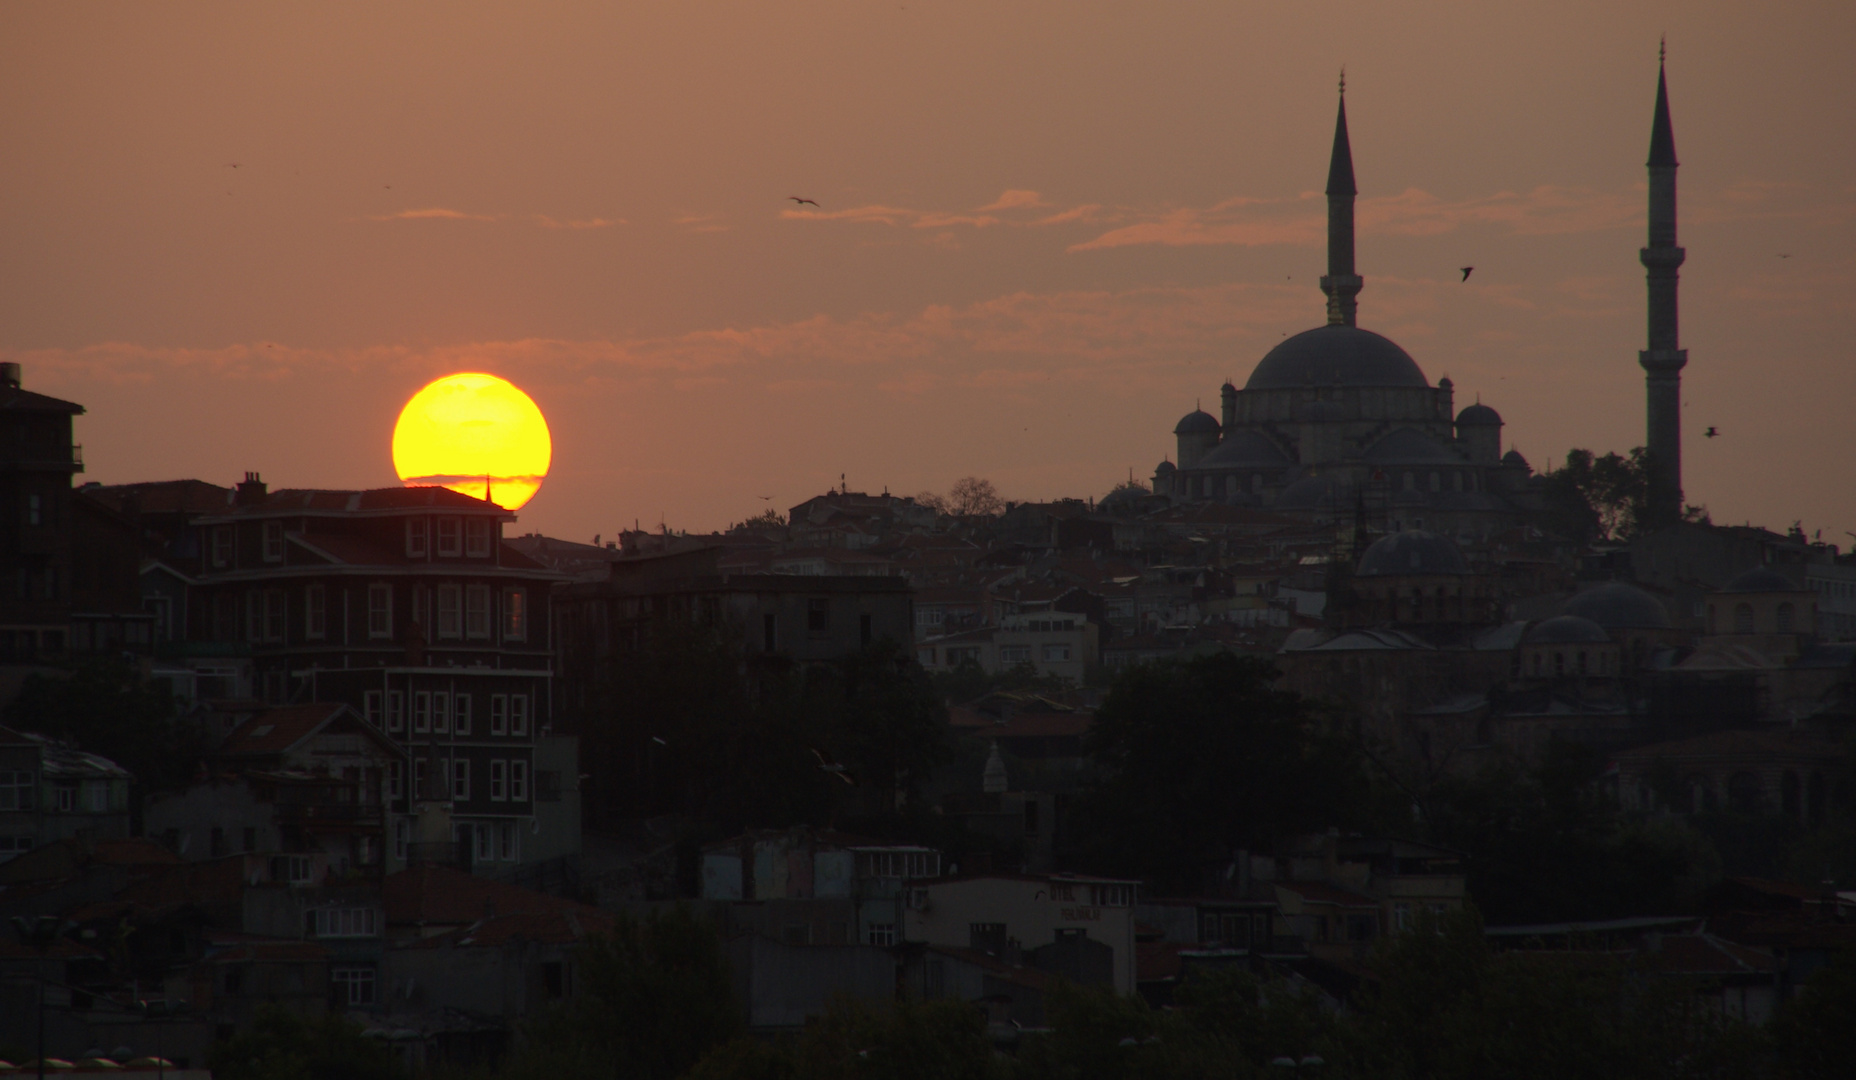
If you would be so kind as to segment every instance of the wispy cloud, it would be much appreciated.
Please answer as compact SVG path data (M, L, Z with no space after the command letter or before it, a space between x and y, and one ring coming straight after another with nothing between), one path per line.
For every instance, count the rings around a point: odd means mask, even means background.
M597 217L586 219L575 219L561 220L542 214L537 214L532 217L533 222L544 229L587 230L601 229L626 224L625 219L608 219Z
M381 221L408 220L462 220L488 222L499 220L496 216L469 213L442 207L430 207L428 208L409 209L390 214L372 216L370 220Z
M729 231L729 226L720 222L719 215L708 215L686 214L672 219L672 224L684 226L690 231L702 233L713 233Z

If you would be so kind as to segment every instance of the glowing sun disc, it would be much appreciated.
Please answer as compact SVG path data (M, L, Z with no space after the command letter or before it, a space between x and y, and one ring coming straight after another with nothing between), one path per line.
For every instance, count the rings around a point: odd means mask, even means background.
M545 479L551 463L551 437L543 414L528 395L503 378L483 373L457 373L435 380L418 391L402 409L392 437L392 455L398 477L408 486L441 486L516 510L532 498Z

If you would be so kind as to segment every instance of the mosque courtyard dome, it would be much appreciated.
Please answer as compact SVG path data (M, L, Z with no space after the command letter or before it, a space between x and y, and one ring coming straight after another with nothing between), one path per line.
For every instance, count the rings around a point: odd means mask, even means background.
M1610 639L1604 628L1591 620L1574 615L1560 615L1540 622L1528 631L1523 644L1535 645L1550 644L1608 644Z
M1218 434L1221 430L1221 425L1216 418L1201 410L1196 410L1180 419L1174 430L1174 435L1203 434Z
M1722 591L1736 593L1762 593L1802 591L1799 586L1781 574L1766 567L1757 567L1736 577L1726 585Z
M1621 582L1610 582L1577 594L1566 601L1561 608L1563 614L1584 618L1608 630L1627 629L1664 629L1672 626L1666 607L1652 595L1634 586Z
M1463 409L1457 416L1455 422L1457 426L1501 426L1503 422L1497 411L1490 407L1477 402Z
M1245 385L1246 390L1288 389L1309 386L1401 387L1426 388L1430 385L1414 360L1397 344L1378 334L1354 326L1328 325L1296 334L1272 348L1256 366Z
M1368 547L1361 559L1357 572L1361 576L1462 575L1469 573L1468 567L1455 543L1443 536L1423 531L1411 530L1384 537Z

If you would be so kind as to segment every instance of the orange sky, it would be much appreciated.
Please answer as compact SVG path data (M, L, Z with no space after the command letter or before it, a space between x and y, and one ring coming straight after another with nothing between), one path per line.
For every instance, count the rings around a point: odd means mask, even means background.
M1336 68L1345 63L1360 206L1360 324L1399 340L1426 371L1502 412L1507 438L1538 466L1573 446L1625 450L1642 442L1643 185L1659 33L1666 32L1681 187L1686 493L1722 520L1856 531L1856 359L1849 341L1856 273L1855 4L1817 3L1118 3L600 3L549 4L9 4L1 6L0 357L24 362L27 387L82 402L87 479L109 483L195 476L227 485L256 469L274 486L388 486L393 418L419 385L450 370L488 370L518 383L547 413L556 442L552 477L515 526L582 540L638 522L704 530L821 492L844 472L853 488L911 493L979 473L1013 499L1097 494L1173 451L1172 423L1287 334L1321 322L1322 202Z

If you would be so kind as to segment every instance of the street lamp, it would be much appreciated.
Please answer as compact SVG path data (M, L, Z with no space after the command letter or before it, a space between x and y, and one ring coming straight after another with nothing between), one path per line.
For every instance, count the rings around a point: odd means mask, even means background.
M22 916L13 916L10 922L23 947L32 949L39 954L37 1017L37 1079L44 1080L46 1063L45 1036L45 988L47 980L44 969L45 961L51 947L67 928L69 924L55 915L43 915L30 922Z

